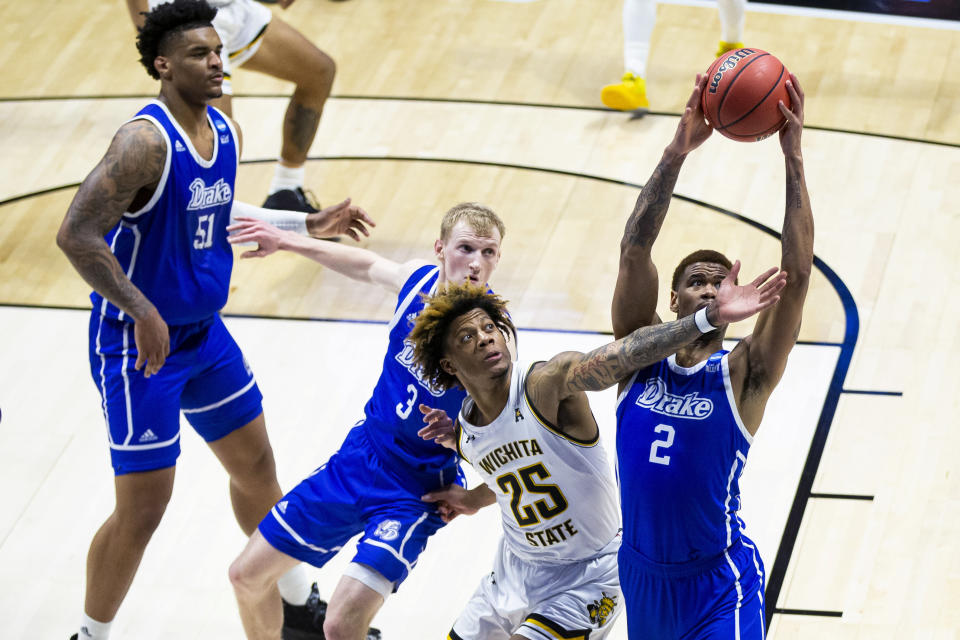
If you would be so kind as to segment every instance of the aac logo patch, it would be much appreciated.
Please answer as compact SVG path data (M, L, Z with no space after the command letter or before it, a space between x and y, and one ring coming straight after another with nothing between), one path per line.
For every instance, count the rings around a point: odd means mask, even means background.
M401 524L398 520L387 520L380 523L374 533L375 536L385 541L391 541L398 538Z

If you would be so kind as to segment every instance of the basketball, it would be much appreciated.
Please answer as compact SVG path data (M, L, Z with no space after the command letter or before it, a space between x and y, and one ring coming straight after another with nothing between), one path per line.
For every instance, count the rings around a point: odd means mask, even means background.
M791 102L785 84L790 74L779 59L767 52L752 48L742 48L725 53L714 61L707 71L708 81L701 98L703 110L708 122L721 134L733 140L749 142L763 140L779 130L786 120L778 107L778 102L782 100L789 109Z

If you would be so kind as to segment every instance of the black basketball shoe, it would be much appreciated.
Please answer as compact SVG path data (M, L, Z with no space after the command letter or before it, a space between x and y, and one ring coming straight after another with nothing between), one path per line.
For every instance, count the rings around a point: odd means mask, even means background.
M319 205L312 193L306 192L301 186L294 189L281 189L269 195L263 203L263 208L297 211L305 213L314 213L319 211Z
M327 608L327 602L321 599L316 581L312 586L310 595L304 605L292 605L283 600L283 615L282 640L324 640L323 626Z

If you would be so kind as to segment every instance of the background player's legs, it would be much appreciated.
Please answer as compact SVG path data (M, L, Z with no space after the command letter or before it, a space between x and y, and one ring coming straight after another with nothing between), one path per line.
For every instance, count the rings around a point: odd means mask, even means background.
M718 8L721 25L721 37L717 53L718 57L727 51L743 47L743 34L745 15L746 0L718 0Z
M324 633L327 640L364 640L374 616L384 603L384 596L362 582L350 576L344 575L340 580L330 600L324 625Z
M87 557L87 582L84 606L86 615L96 621L111 623L130 587L147 545L162 518L171 495L174 482L175 465L164 469L120 475L115 478L116 508L93 537Z
M601 93L601 99L606 106L620 110L647 109L649 105L646 95L644 78L649 55L651 38L656 19L656 0L624 0L623 9L624 59L625 72L621 83L605 86Z
M296 193L303 186L303 167L317 130L324 104L330 93L336 69L334 61L291 26L277 17L273 17L266 29L260 49L243 65L247 68L292 82L296 85L285 114L280 159L270 191L271 195L280 194L268 199L264 206L277 208L296 209L288 199L295 194L302 198L302 193Z
M232 564L229 571L230 580L233 585L243 626L249 640L255 640L260 638L275 639L280 635L282 616L280 595L275 583L284 573L299 565L300 561L276 549L267 542L259 531L254 531L244 550Z

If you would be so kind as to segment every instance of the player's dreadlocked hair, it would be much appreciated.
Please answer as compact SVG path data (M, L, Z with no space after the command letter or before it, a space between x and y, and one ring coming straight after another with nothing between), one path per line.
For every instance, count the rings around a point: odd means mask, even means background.
M686 268L692 264L702 262L722 265L729 271L732 267L731 261L723 254L714 250L702 249L690 254L683 259L676 268L673 274L671 286L671 291L678 291L681 279Z
M141 56L140 60L150 76L156 79L161 78L154 66L155 57L166 54L172 41L186 30L213 25L211 24L218 10L212 7L204 0L174 0L158 6L146 14L144 26L138 30L137 48Z
M445 371L440 362L445 356L445 341L450 327L457 318L475 309L480 309L486 312L505 337L515 334L515 328L506 310L506 301L495 294L488 292L486 286L474 285L468 282L463 284L448 284L431 297L425 297L426 306L419 315L409 337L414 347L414 360L421 370L421 375L432 384L443 389L449 389L459 385L457 378Z

